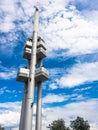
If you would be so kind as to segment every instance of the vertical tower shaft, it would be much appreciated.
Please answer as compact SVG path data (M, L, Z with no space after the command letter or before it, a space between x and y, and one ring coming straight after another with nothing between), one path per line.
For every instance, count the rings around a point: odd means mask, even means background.
M37 99L37 103L36 116L36 130L41 130L42 120L42 82L39 82L38 84L38 88Z
M40 37L38 37L38 28L39 16L39 12L37 8L36 8L34 20L33 34L32 39L30 37L26 43L24 49L23 57L27 59L28 61L28 67L26 68L21 68L18 72L17 77L17 81L26 83L25 84L24 91L24 98L23 98L21 114L19 130L32 130L32 122L34 99L34 92L35 82L38 88L37 98L37 102L36 121L36 130L41 130L42 120L42 82L43 82L48 79L49 74L48 72L42 65L43 58L47 57L46 56L46 48L44 40ZM37 69L36 65L37 63L38 67ZM36 68L36 72L35 70Z
M19 127L19 130L23 130L23 126L24 122L23 123L25 116L25 109L26 97L27 87L27 83L25 83L24 90L23 100L22 103L21 114Z
M28 82L25 82L24 91L23 99L22 103L21 114L19 128L19 130L23 130L24 122L25 114L26 100L27 92L28 86ZM27 67L29 70L30 66L30 61L28 59L28 67Z
M35 12L34 23L34 27L33 31L32 44L31 58L30 63L30 72L28 80L28 83L27 92L25 106L25 117L23 122L24 122L23 126L23 130L32 130L32 119L33 109L34 99L34 95L35 79L35 74L36 58L36 50L37 42L38 32L38 28L39 12L37 8Z
M38 81L37 88L38 86L37 95L37 100L36 113L36 130L41 130L42 120L42 81L40 81L39 83ZM39 67L42 67L42 59L40 59L38 63Z

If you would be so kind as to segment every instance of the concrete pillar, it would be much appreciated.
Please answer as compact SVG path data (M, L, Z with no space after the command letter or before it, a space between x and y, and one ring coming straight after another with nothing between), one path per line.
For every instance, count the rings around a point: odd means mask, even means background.
M37 100L36 113L36 130L41 130L42 124L42 81L40 82L38 82L37 87ZM39 59L38 62L39 67L42 67L42 59Z
M27 83L25 83L24 90L23 98L22 102L21 113L20 119L19 130L23 130L23 124L25 123L23 123L25 116L25 109L26 97L27 87Z
M38 26L39 12L37 8L35 12L34 23L33 33L32 44L32 50L31 54L30 67L30 72L28 82L27 93L25 105L25 116L24 120L23 129L21 130L32 130L32 121L33 109L34 99L34 95L35 79L35 74L36 58L36 52L37 46L38 30Z
M36 115L36 130L41 130L42 122L42 82L39 82L37 88L38 86L37 97L37 102Z

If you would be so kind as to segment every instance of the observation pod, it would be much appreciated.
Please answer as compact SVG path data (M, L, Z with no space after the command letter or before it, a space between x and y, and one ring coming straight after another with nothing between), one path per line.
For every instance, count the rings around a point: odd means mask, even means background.
M42 47L45 51L46 49L46 45L44 40L40 37L38 37L37 42L37 48Z
M41 68L36 69L35 74L35 81L36 83L39 82L47 80L49 76L49 74L48 70L43 67L39 67Z
M35 74L35 82L37 85L37 82L44 81L48 79L49 75L49 74L48 70L43 67L39 67L41 68L36 69ZM29 69L25 68L20 68L17 74L17 76L16 80L20 82L27 82L29 77Z
M40 48L37 48L37 57L38 59L42 59L46 57L46 52L42 47L38 47ZM29 60L30 58L31 60L31 49L26 47L24 50L24 52L23 57Z
M40 37L38 37L37 42L37 48L41 47L45 50L46 50L46 46L44 40ZM32 39L30 37L25 44L24 48L26 48L26 47L31 49L32 47Z
M18 71L17 75L16 80L20 82L27 82L28 81L29 73L29 69L25 68L20 68Z
M28 47L29 48L31 49L32 47L32 39L30 38L29 37L25 44L24 48Z

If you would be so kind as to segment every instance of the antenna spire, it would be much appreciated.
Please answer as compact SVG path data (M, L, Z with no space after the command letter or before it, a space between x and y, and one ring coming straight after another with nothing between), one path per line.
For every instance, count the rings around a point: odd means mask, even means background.
M38 10L39 6L39 0L36 0L36 7Z

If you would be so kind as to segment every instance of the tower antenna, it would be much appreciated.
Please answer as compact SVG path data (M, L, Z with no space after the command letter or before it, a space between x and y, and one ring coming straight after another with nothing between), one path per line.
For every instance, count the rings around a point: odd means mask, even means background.
M39 0L36 0L36 8L39 8Z
M36 7L34 15L33 33L33 34L32 38L29 38L25 44L23 55L23 59L24 58L28 61L27 68L20 68L17 74L17 81L22 82L24 82L24 94L22 104L21 114L20 121L19 130L32 130L32 122L34 102L35 91L34 90L36 85L37 89L37 98L36 105L37 103L36 112L36 123L35 130L41 130L42 124L42 83L47 80L49 75L48 70L43 67L43 60L46 56L46 46L44 40L40 37L38 35L39 16L38 1L39 0L36 0Z

